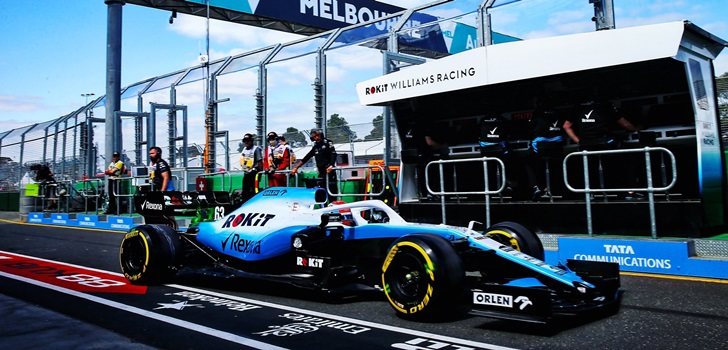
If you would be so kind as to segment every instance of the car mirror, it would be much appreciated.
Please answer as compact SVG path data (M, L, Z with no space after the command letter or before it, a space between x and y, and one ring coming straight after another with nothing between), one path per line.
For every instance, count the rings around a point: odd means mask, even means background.
M324 228L328 225L330 217L328 213L321 215L321 222L319 226L322 228Z

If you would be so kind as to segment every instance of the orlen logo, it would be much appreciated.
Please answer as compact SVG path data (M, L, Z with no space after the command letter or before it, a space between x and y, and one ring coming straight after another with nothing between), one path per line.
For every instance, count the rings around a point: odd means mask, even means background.
M142 205L142 209L145 210L151 210L162 211L163 209L163 205L160 203L152 203L145 200Z
M378 93L387 92L387 86L386 84L382 84L382 85L375 86L373 87L369 87L365 88L365 93L366 95L370 95Z

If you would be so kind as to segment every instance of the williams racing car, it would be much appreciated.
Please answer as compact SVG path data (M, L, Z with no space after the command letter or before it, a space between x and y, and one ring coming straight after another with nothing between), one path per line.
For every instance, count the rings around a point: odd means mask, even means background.
M510 222L496 224L481 233L473 229L477 223L473 222L467 227L408 223L383 202L374 199L324 207L327 196L324 189L284 188L268 188L227 214L223 195L212 193L155 192L136 198L137 209L145 216L147 224L133 228L124 236L120 250L120 261L123 273L132 284L150 284L168 282L182 270L220 268L245 277L285 282L300 287L325 292L366 288L382 291L397 314L406 318L421 320L452 317L467 311L474 315L542 323L561 316L616 312L621 300L618 264L570 260L565 266L552 266L543 262L544 249L537 235L520 225ZM212 220L198 223L183 231L175 229L168 219L173 213L208 207Z

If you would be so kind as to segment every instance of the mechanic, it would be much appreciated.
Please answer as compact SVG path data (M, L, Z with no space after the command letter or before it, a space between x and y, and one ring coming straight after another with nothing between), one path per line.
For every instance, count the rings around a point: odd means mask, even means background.
M160 147L154 146L150 148L149 155L150 159L149 174L152 185L152 191L174 191L175 189L174 183L172 180L170 165L162 158L162 151Z
M433 160L442 159L447 159L449 155L449 146L445 139L446 132L442 129L435 128L432 123L412 123L408 131L405 133L404 142L407 148L413 148L417 151L416 158L417 167L416 170L416 175L418 194L419 198L426 200L435 200L438 198L428 193L425 174L427 164ZM432 178L432 183L439 183L436 178ZM430 170L432 175L433 170Z
M256 194L255 181L257 175L263 168L263 160L262 151L260 147L254 144L254 135L250 133L246 133L242 140L244 147L240 156L240 164L244 173L242 183L242 197L243 201L246 201Z
M301 166L305 164L314 156L318 172L319 182L323 182L327 176L330 184L329 189L332 193L336 193L336 177L333 169L336 164L336 159L337 155L332 141L325 138L322 130L318 129L312 129L310 135L311 139L314 143L312 148L301 160L297 161L291 170L291 174L296 174ZM321 183L318 183L319 186L323 187Z
M621 148L621 143L612 131L613 126L618 126L622 129L629 131L635 131L639 129L629 121L612 103L599 100L598 96L594 95L592 99L580 104L572 114L566 120L563 126L564 130L571 140L579 145L579 150L594 151L616 149ZM625 179L627 183L619 186L630 187L635 186L638 179L634 171L634 162L629 161L625 162L621 161L623 171L619 172L626 175L618 176ZM643 195L629 191L623 198L628 200L641 198ZM592 167L590 173L595 172L595 178L601 178Z
M107 178L107 183L108 205L105 214L118 214L117 203L115 193L118 178L122 176L125 172L125 167L124 162L120 160L120 153L115 151L112 155L112 160L104 173Z
M289 147L283 142L281 142L281 136L279 136L274 132L269 132L267 136L268 141L268 145L265 156L264 167L268 175L268 183L269 187L280 186L287 186L286 175L282 173L276 173L276 171L284 171L289 169L290 165L290 156Z
M547 184L545 177L545 168L546 162L550 162L549 172L557 172L560 168L558 165L563 157L563 148L565 140L565 136L563 128L564 120L559 114L540 97L535 102L535 109L528 124L531 132L531 139L528 146L529 150L529 155L525 164L527 176L531 187L531 201L538 201L544 193L552 194L552 188L547 188L547 185L552 186L553 184ZM558 174L552 175L551 179L559 179Z
M507 121L500 115L492 115L482 118L479 125L480 132L479 139L479 148L481 156L497 158L501 160L506 168L505 171L506 175L515 173L511 171L512 165L511 149L508 137L509 133ZM494 162L488 162L489 178L496 182L496 186L489 185L489 190L493 190L499 188L501 184L502 176L500 173L500 167ZM506 178L506 185L503 192L508 195L512 195L515 187L517 187L515 182L510 179Z

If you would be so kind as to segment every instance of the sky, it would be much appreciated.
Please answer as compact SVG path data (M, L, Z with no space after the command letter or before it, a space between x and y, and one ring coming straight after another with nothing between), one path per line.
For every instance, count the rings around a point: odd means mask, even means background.
M0 132L61 117L83 106L88 98L81 95L92 93L97 97L105 94L106 40L106 6L103 0L0 0L0 103ZM122 87L153 77L197 65L199 55L206 50L205 19L179 14L173 24L169 23L170 12L128 4L123 7L122 68ZM587 0L524 0L493 9L494 31L526 39L593 31L593 9ZM615 0L617 28L687 19L717 36L728 40L728 6L725 0ZM284 128L293 116L303 115L309 128L313 120L311 78L315 72L312 57L278 63L269 70L269 112L276 127ZM329 60L328 77L330 81L329 113L340 113L352 122L366 122L375 116L376 112L363 113L355 98L354 83L381 74L381 56L372 55L374 50L356 48L334 53ZM211 60L297 39L296 35L216 21L210 21ZM246 71L221 80L221 90L232 102L221 107L221 129L230 129L235 135L254 130L254 103L252 98L257 82L255 72ZM202 129L204 90L203 84L189 84L178 89L178 102L197 107L190 108L190 127L198 132ZM482 0L456 0L428 12L434 15L448 17L474 11ZM723 52L715 63L717 75L728 71L728 52ZM432 0L389 0L384 2L407 7L423 4ZM168 102L168 89L144 97L146 101ZM122 110L136 110L136 100L122 101ZM462 21L472 21L472 15Z

